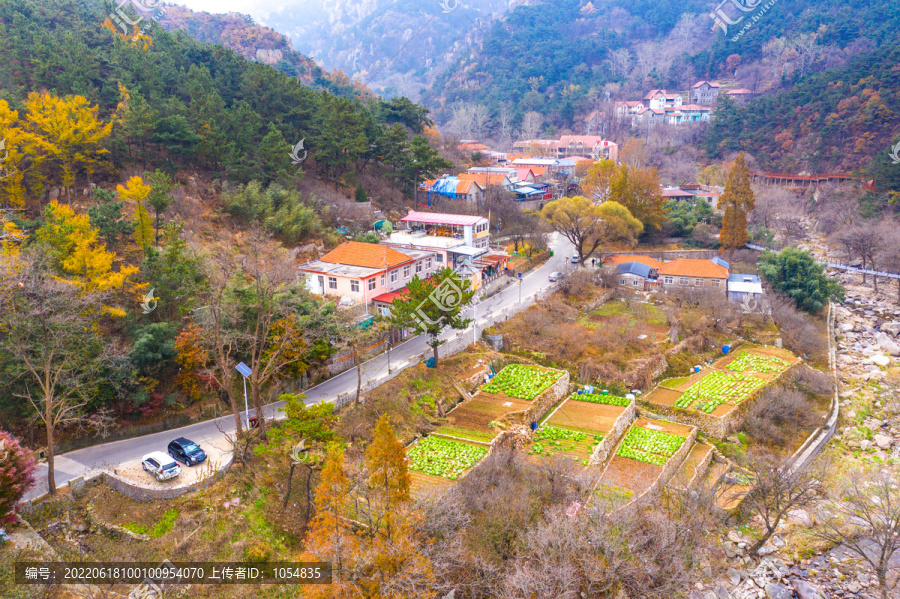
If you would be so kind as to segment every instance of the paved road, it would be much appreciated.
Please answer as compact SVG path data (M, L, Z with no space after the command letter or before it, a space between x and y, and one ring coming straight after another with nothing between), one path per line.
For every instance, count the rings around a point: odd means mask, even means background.
M55 476L57 486L99 468L114 468L120 464L137 460L153 450L164 451L169 441L179 436L187 437L201 445L217 439L234 430L234 416L230 414L214 420L200 422L176 429L88 447L57 456L55 460ZM492 320L492 313L517 304L521 293L522 301L527 301L536 293L549 287L548 275L553 271L570 272L573 267L568 261L574 253L571 244L556 234L551 244L555 255L540 268L523 277L521 285L513 284L469 310L466 316L471 318L476 311L479 324ZM306 403L331 402L341 393L355 392L357 385L357 373L355 367L306 390ZM395 346L390 352L390 361L393 368L405 363L413 356L420 355L428 349L425 335L419 335ZM363 382L381 377L388 373L388 355L382 354L362 364ZM47 493L47 466L43 463L38 466L36 473L37 485L25 496L26 501ZM267 419L277 416L282 401L263 407ZM445 331L444 338L452 337L457 331ZM475 335L470 326L469 333Z

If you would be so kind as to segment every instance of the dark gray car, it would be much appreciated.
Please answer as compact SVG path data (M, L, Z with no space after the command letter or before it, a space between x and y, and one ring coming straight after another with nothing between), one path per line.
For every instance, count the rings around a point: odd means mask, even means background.
M194 442L185 438L181 437L170 442L167 449L170 456L186 465L190 466L198 464L204 461L207 457L204 451Z

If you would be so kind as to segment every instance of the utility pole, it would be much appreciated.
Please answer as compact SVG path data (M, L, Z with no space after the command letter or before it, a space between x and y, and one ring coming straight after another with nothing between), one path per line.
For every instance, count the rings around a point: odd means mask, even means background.
M243 381L245 404L245 424L248 434L250 430L249 415L249 411L247 395L247 379L252 373L252 369L242 362L235 367L242 376Z

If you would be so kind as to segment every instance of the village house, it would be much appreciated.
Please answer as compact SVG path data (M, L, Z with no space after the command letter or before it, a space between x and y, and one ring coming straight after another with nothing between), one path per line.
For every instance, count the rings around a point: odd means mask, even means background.
M412 211L398 222L398 227L385 243L404 252L408 249L426 250L437 254L437 262L440 267L449 266L455 268L467 258L474 258L488 253L490 238L488 218L477 216Z
M429 203L437 196L455 200L459 200L471 202L481 202L484 198L484 189L474 181L462 179L445 175L442 179L426 181L422 186L426 192L426 198Z
M726 96L733 100L736 105L740 106L744 106L751 100L757 97L759 94L743 87L726 92Z
M617 265L614 272L617 278L618 285L635 290L643 291L658 287L658 269L646 264L636 261L622 263Z
M728 279L728 299L733 302L742 303L752 300L758 300L764 293L760 276L753 274L748 274L732 273Z
M458 179L463 180L475 181L485 191L490 187L499 187L506 191L512 187L512 182L507 174L496 172L471 172L458 175Z
M654 89L647 93L643 99L644 105L651 109L677 108L681 106L683 102L683 97L679 94L672 94L668 93L663 89Z
M693 104L704 106L710 106L716 103L720 88L720 84L716 82L704 81L696 82L691 88L689 101Z
M387 245L347 241L317 260L306 263L298 267L298 272L305 274L307 290L314 294L338 298L343 305L369 304L373 298L381 294L403 288L415 274L423 278L429 277L441 266L434 252L416 249L399 250Z
M678 258L664 264L657 270L662 287L666 291L681 291L690 289L721 292L724 296L727 292L727 283L729 275L728 263L718 258L712 260L683 258Z
M562 159L576 157L595 159L607 158L615 161L618 157L618 144L596 135L563 135L557 140L519 140L514 143L514 147L528 151L539 150L551 158Z

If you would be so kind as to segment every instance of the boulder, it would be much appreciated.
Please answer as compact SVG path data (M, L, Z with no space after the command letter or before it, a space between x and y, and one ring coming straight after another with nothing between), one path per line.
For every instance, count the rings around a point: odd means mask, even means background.
M799 599L822 599L822 596L815 587L803 580L798 579L794 579L791 584Z
M881 355L877 355L870 358L874 365L881 367L886 367L890 365L891 359L887 356Z
M741 583L742 577L741 572L733 568L729 568L727 571L727 575L730 583L734 586L736 586Z
M885 333L881 332L875 336L875 341L882 350L889 353L893 356L900 356L900 345L894 341Z
M793 599L793 592L784 585L777 583L769 583L765 585L765 592L767 599Z
M892 439L886 435L880 434L876 434L874 437L875 444L881 449L887 450L890 449Z
M880 330L883 332L891 334L895 336L900 336L900 322L886 322L881 325Z
M787 519L789 523L793 523L805 527L812 527L814 523L812 516L806 510L800 509L792 510L787 513Z

